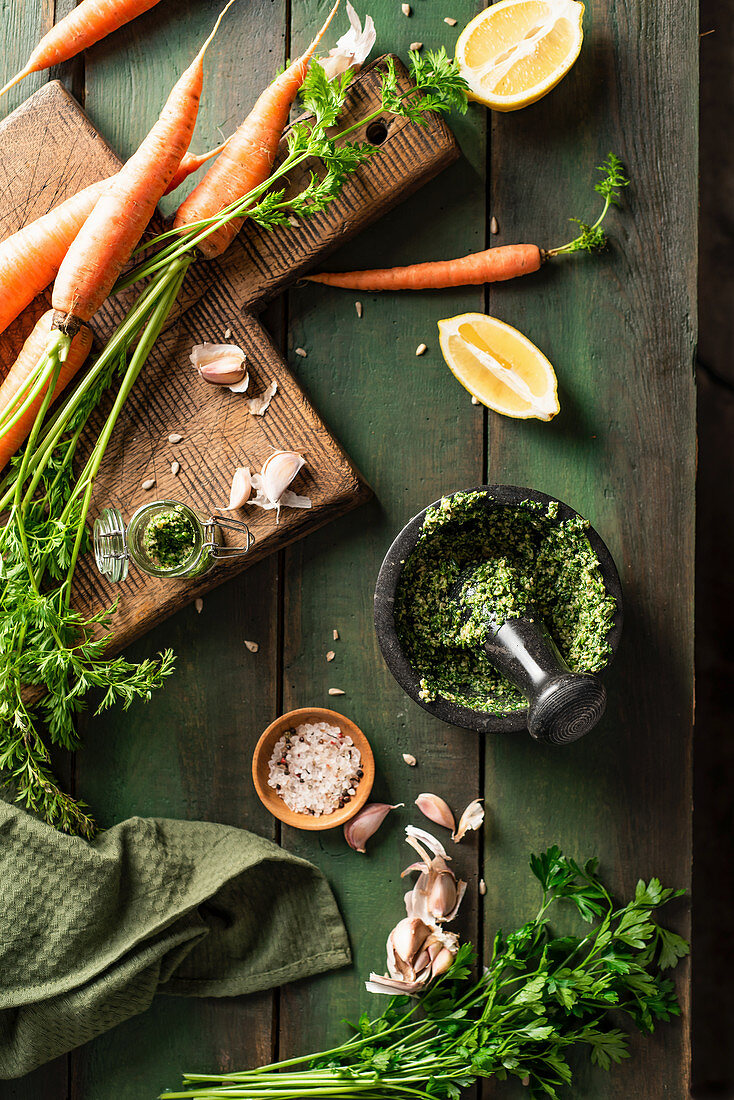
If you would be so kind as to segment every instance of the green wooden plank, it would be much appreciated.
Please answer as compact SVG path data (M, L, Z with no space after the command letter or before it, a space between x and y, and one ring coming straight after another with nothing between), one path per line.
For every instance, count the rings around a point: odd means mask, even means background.
M374 800L407 803L388 819L364 856L350 851L340 830L314 835L285 830L283 844L320 864L334 885L352 940L356 963L352 968L282 991L280 1021L281 1052L313 1050L345 1032L340 1018L353 1017L365 1006L379 1013L385 1004L365 992L362 984L369 971L384 969L386 934L404 913L400 871L409 861L402 828L409 822L430 826L411 803L422 790L442 794L458 813L479 792L481 743L475 734L438 723L408 699L392 679L379 654L372 624L372 596L379 565L394 535L414 513L447 490L482 480L483 413L454 382L438 351L436 320L460 311L481 308L482 290L456 291L442 296L354 294L310 286L290 294L289 348L304 347L309 357L291 359L299 379L375 490L377 500L289 551L285 576L284 709L311 704L330 706L354 719L370 739L378 762ZM328 265L334 269L392 263L481 248L484 240L484 112L473 109L466 120L453 120L467 156L338 255ZM426 47L452 43L456 35L441 21L448 13L463 21L475 13L474 5L463 0L445 11L419 2L408 20L396 2L370 6L378 31L377 53L390 49L406 57L409 43L421 39ZM456 851L455 866L472 883L462 916L465 934L477 938L477 843L469 842ZM309 38L327 8L309 3L293 10L295 50ZM418 766L411 770L401 758L405 751L417 756ZM415 348L424 341L430 350L416 359ZM344 697L329 697L328 687L342 688ZM353 302L363 302L363 317L359 320ZM324 660L329 648L337 653L332 664Z
M593 169L611 149L623 157L632 180L621 212L609 218L614 247L601 258L568 257L535 276L490 290L490 313L516 326L538 344L558 369L562 412L550 425L489 417L489 480L530 486L555 494L586 515L609 543L621 571L627 614L621 650L609 680L611 705L601 727L579 743L557 751L537 746L524 736L492 739L487 747L486 798L496 825L486 844L488 893L484 920L487 936L527 918L538 898L525 864L528 852L555 842L580 855L599 853L604 872L619 891L629 891L638 876L658 875L673 886L690 882L695 403L692 367L695 325L696 187L696 12L692 2L678 7L674 16L661 1L636 8L594 1L587 10L585 44L577 67L549 97L523 112L493 118L491 209L501 228L496 243L527 239L551 247L565 238L569 214L592 220L596 206ZM574 1097L665 1096L679 1100L688 1095L689 1052L686 1022L662 1027L658 1036L633 1043L635 1058L610 1074L582 1072ZM677 980L687 1012L687 971L682 967ZM672 915L683 930L689 925L683 905ZM521 1087L496 1091L498 1096L524 1096Z
M78 788L107 824L134 814L214 820L245 827L274 839L276 828L251 791L250 761L256 739L277 711L277 563L269 560L206 598L201 615L189 608L146 638L135 652L150 653L171 645L180 657L175 676L148 706L112 713L89 724L84 752L78 756ZM161 1088L177 1085L185 1067L223 1068L269 1059L272 1045L273 994L246 998L201 999L160 997L146 1014L100 1037L73 1056L72 1097L84 1100L154 1096ZM91 51L87 60L86 107L108 142L125 157L135 148L156 117L169 90L210 29L222 5L219 1L164 3ZM232 8L205 60L205 89L192 148L208 148L237 125L284 58L285 5L282 1L250 0ZM243 644L246 639L260 643L259 653L251 654Z

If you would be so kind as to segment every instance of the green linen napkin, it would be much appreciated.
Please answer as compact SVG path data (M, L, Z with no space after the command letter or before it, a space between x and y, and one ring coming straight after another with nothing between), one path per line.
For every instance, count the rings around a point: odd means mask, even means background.
M0 799L0 1079L18 1077L149 1007L155 993L195 996L241 995L339 967L351 961L347 936L331 891L320 870L247 831L213 823L131 818L100 834L92 843L62 834Z

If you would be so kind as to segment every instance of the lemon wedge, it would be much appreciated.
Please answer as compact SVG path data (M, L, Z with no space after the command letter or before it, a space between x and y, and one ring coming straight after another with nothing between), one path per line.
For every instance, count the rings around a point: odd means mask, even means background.
M470 97L497 111L512 111L533 103L549 92L568 72L579 55L583 39L582 25L584 5L576 0L502 0L481 12L462 32L456 47L456 60L461 74L470 86Z
M559 411L556 375L551 364L535 345L516 329L495 318L479 313L467 313L438 322L440 347L447 364L458 381L481 403L499 413L513 418L551 420Z

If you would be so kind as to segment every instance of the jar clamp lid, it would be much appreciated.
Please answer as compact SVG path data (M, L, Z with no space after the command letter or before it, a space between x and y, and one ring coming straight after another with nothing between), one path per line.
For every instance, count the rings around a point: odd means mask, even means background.
M121 511L115 507L105 508L94 521L94 547L96 563L100 572L114 583L124 581L128 574L130 558L146 574L156 576L166 576L153 567L151 562L145 560L131 533L136 529L136 522L156 508L169 506L186 511L199 525L200 536L199 540L200 552L192 565L196 566L196 572L201 572L202 564L208 570L219 560L237 558L247 554L255 540L245 522L229 517L210 517L206 520L200 519L188 506L171 501L148 502L135 512L126 527ZM244 535L244 543L239 546L224 546L221 535L222 530L238 532ZM184 570L177 574L169 571L168 576L185 576L194 570Z

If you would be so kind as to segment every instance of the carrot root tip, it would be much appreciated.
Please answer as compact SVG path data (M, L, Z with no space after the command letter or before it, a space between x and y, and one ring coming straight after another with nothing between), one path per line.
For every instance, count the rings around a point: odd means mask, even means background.
M52 330L57 330L65 336L72 339L80 329L83 323L81 319L70 313L63 310L54 310L52 325Z

